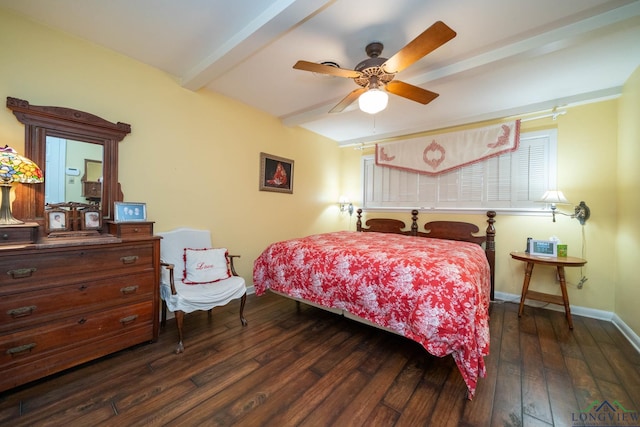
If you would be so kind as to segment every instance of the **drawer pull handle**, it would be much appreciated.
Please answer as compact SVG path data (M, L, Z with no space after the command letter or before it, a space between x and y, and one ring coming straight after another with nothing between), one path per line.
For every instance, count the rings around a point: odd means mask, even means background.
M36 347L36 343L31 343L27 344L11 348L6 351L6 354L11 355L11 356L26 352L30 352L32 349Z
M24 268L20 269L17 269L8 271L7 274L11 276L14 280L15 279L30 277L37 269L35 268Z
M123 264L130 264L134 263L138 260L138 256L123 256L125 257L121 257L120 259Z
M120 323L121 323L124 325L131 323L137 319L138 317L138 315L131 315L120 319Z
M78 324L82 325L86 323L87 321L87 319L85 318L81 318L78 322Z
M16 318L24 317L30 315L36 310L37 306L33 305L31 306L27 306L9 310L7 312L8 315L15 319Z
M138 289L138 285L132 285L134 286L130 286L124 287L120 289L121 293L126 295L136 293Z

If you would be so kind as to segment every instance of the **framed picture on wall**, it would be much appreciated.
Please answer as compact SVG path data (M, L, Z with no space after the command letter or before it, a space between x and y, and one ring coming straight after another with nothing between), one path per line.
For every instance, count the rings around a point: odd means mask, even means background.
M114 202L114 220L117 222L139 222L147 220L146 203L122 202Z
M294 161L292 160L264 153L260 153L260 174L259 191L269 191L293 194L293 183Z

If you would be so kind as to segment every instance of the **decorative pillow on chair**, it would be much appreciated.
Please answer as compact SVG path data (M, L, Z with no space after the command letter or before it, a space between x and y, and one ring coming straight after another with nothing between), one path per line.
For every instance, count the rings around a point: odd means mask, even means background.
M216 282L230 277L231 275L227 262L228 252L226 248L204 248L202 249L184 248L184 264L183 283L188 284L203 284Z

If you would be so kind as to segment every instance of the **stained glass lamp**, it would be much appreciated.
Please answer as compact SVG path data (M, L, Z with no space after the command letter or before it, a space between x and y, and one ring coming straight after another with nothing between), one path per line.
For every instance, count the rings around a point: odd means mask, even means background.
M13 182L26 183L42 183L44 179L42 171L34 162L27 158L18 154L13 148L6 146L0 149L0 183L2 198L0 209L0 226L7 225L23 224L24 222L14 218L11 212L10 196L11 186Z

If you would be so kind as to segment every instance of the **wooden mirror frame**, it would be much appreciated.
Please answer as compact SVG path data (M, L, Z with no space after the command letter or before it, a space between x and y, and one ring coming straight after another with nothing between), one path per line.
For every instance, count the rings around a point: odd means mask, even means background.
M103 145L103 182L101 208L104 220L112 220L114 216L114 202L124 200L118 179L118 144L131 130L131 125L121 122L113 123L89 113L64 107L40 106L30 105L28 101L7 96L7 106L21 123L25 124L25 156L32 160L44 170L46 163L46 137L51 136ZM43 223L45 207L45 187L39 184L16 186L16 197L13 208L14 215L21 219Z

